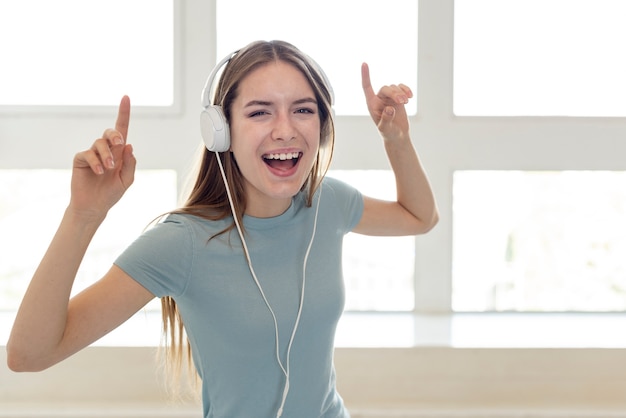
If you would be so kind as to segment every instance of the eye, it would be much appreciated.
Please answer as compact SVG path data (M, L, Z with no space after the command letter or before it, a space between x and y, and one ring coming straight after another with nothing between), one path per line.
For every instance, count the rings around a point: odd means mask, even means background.
M311 108L300 108L296 110L296 113L301 114L315 114L315 110Z
M248 116L252 118L254 117L263 116L268 114L269 113L263 110L257 110L259 111L255 111L249 114Z

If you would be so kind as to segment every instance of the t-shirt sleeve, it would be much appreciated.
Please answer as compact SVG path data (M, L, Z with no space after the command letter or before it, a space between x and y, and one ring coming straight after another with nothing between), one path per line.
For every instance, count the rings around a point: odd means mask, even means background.
M142 234L116 259L115 264L157 297L170 296L178 296L183 293L188 283L193 259L193 241L191 237L191 229L182 216L170 215L164 220L158 223Z
M324 181L324 187L328 188L338 211L343 220L343 224L345 228L344 233L350 232L359 222L363 213L364 203L362 193L352 186L338 179L330 177L326 177Z

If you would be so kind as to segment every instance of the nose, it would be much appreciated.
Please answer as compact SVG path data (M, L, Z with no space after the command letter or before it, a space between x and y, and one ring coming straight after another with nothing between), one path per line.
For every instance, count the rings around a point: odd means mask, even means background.
M276 116L273 127L272 132L272 138L275 140L290 141L296 137L296 129L291 118L290 112L279 112Z

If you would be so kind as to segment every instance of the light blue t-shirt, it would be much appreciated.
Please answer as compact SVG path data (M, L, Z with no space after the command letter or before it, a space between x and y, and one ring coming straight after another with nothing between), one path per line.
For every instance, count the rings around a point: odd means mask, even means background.
M189 215L170 215L162 222L144 233L114 262L157 297L171 296L176 300L192 347L194 364L202 380L204 418L275 417L282 398L285 377L277 362L274 321L250 273L236 229L208 240L232 222L230 217L220 221L210 221ZM333 357L335 329L344 307L344 290L342 278L342 242L344 235L355 227L363 213L363 198L357 190L335 179L326 178L322 184L317 229L308 261L303 311L290 354L290 388L283 414L284 418L345 418L349 416L336 389ZM298 193L285 213L273 218L256 218L244 216L245 237L254 269L263 290L277 318L282 362L286 364L286 351L299 307L305 254L312 233L319 190L311 207L306 207L304 193Z

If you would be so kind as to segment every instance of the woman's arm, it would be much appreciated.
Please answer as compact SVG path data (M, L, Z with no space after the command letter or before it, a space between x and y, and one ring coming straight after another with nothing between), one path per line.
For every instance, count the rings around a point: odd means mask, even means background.
M21 304L7 345L8 365L12 370L42 370L74 353L109 331L131 315L148 301L152 295L115 266L101 281L70 300L70 293L79 267L89 244L108 211L121 197L133 181L136 162L130 145L125 143L130 115L130 100L125 96L121 101L115 129L108 129L89 150L76 154L73 164L71 199L58 229L50 245L32 279Z
M362 84L370 114L382 137L387 155L396 179L397 198L395 202L384 201L367 197L364 198L364 211L361 219L354 232L370 235L414 235L428 232L438 221L438 210L432 190L426 174L410 138L408 117L404 106L413 95L410 89L404 85L383 86L377 95L372 88L367 64L362 64Z

